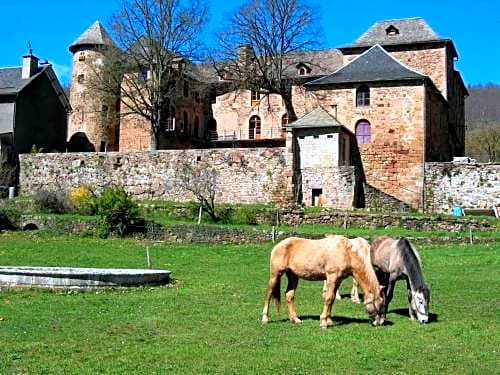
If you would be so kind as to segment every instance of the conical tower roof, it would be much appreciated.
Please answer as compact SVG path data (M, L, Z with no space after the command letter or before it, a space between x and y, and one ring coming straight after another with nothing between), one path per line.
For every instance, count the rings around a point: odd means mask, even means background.
M95 21L91 26L72 43L69 47L70 52L74 53L78 48L78 47L85 46L113 45L114 44L111 38L103 26L99 21Z

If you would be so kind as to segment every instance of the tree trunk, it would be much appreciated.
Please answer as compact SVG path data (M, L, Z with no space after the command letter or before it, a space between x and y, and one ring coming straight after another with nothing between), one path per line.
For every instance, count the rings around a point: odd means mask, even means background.
M287 92L288 93L281 94L284 102L288 117L289 122L295 121L297 118L294 108L291 96L291 94Z

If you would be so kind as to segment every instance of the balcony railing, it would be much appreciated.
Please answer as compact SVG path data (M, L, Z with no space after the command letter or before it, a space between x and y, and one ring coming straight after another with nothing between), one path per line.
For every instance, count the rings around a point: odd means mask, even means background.
M221 141L240 140L247 140L270 139L278 139L286 137L286 133L285 128L280 127L276 127L263 130L258 129L232 130L228 130L210 131L210 140L214 141L217 140Z

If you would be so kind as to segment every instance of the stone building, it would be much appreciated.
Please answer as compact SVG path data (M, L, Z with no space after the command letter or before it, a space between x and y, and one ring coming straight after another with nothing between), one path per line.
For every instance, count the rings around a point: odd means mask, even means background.
M319 148L307 148L309 155L303 156L300 139L302 123L313 136L326 137L324 146L334 138L340 140L331 146L335 155L343 155L343 137L352 134L351 149L356 151L355 178L384 193L415 208L423 208L425 163L451 160L464 153L464 101L467 91L454 63L458 56L452 40L438 36L422 18L378 21L351 44L332 50L308 51L287 56L287 77L297 83L292 86L292 100L297 120L289 118L282 98L275 94L263 95L257 91L228 89L226 76L206 66L182 62L190 67L179 81L179 99L172 110L160 148L227 147L285 146L294 156L294 188L305 204L315 204L320 201L337 206L332 187L340 173L325 172L324 165L311 164L305 174L298 160L311 160ZM118 107L100 103L97 96L89 97L81 81L82 69L80 56L96 54L95 48L109 43L109 38L100 24L95 24L69 47L74 54L71 93L71 102L74 108L69 135L84 133L96 150L140 151L149 149L150 129L148 122L137 116L119 116L120 121L107 129L99 121L102 116L91 115L96 109L108 110ZM311 113L316 113L313 128L306 120ZM326 120L325 124L317 124L318 118Z
M117 151L119 147L119 134L120 126L119 122L114 120L119 109L116 97L110 97L101 93L94 87L90 87L93 76L100 73L105 62L105 49L113 46L112 40L100 22L97 21L92 25L69 46L69 50L73 54L70 93L70 100L73 110L69 117L68 126L69 151ZM108 122L111 118L112 123Z

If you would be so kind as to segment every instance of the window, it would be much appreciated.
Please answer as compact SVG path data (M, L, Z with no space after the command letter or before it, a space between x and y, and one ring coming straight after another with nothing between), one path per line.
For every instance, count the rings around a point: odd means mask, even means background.
M77 77L77 81L80 85L81 84L84 82L84 74L79 74Z
M146 68L141 68L140 73L140 77L143 81L147 81L148 77L148 69Z
M86 55L85 57L85 52L81 51L78 56L78 61L82 61L81 62L85 61Z
M365 120L360 120L357 124L355 130L356 139L358 144L365 144L370 143L371 139L371 126L369 122Z
M302 76L309 75L311 72L311 68L304 64L304 63L300 63L296 65L297 70L297 74L300 76Z
M189 86L187 81L184 81L183 88L183 95L185 98L189 97Z
M261 121L259 116L254 115L250 118L249 123L249 139L253 139L260 138L261 130Z
M399 34L399 31L395 26L391 25L385 30L387 36L394 36Z
M217 123L215 119L214 118L210 118L212 119L208 120L207 125L209 137L210 140L216 140L218 139L217 128Z
M260 94L259 92L255 90L251 90L251 105L252 107L257 106L260 104Z
M364 85L357 88L356 93L356 106L369 106L370 104L370 91L368 86Z

